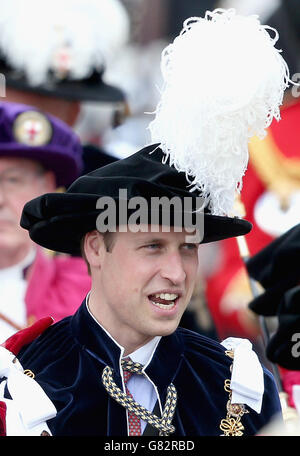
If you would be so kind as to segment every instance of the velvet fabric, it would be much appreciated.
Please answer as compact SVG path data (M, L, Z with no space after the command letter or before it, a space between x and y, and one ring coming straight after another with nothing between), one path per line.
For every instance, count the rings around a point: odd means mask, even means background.
M101 381L101 375L104 367L108 365L113 369L115 382L121 389L120 362L121 350L93 318L88 311L84 301L76 313L51 326L33 342L20 351L18 358L24 368L34 371L36 381L40 384L57 408L57 416L47 423L53 435L86 436L98 435L107 436L127 436L126 410L108 395ZM230 367L232 360L224 354L225 349L217 342L185 329L178 328L173 334L162 338L145 372L156 386L163 407L165 403L167 387L172 382L177 389L178 401L173 422L176 429L175 436L188 436L221 435L220 424L221 420L226 417L226 406L229 394L224 390L224 381L231 376ZM241 418L245 428L244 435L253 435L273 417L281 409L273 376L264 368L265 391L262 408L262 412L258 414L252 410Z
M266 290L250 302L249 306L252 311L260 315L278 317L278 324L276 329L271 336L267 344L266 353L269 360L287 369L296 370L300 370L300 366L299 355L300 351L297 347L297 336L300 330L300 314L299 310L300 290L300 275L299 266L300 244L300 223L277 238L268 245L249 260L247 264L247 268L250 276L260 282Z
M121 201L126 203L136 197L143 198L147 203L147 220L151 223L153 215L158 215L161 224L163 210L161 206L157 212L153 211L151 206L152 198L179 198L182 204L182 209L180 213L181 221L184 216L184 198L188 197L192 203L192 209L196 210L198 202L196 198L201 195L189 191L189 184L184 173L177 171L173 166L163 163L165 157L158 144L154 144L144 148L127 158L119 160L95 170L79 178L69 187L65 193L48 193L30 201L24 207L20 223L23 228L28 230L32 240L38 244L52 250L72 254L80 254L80 241L87 232L96 229L96 220L101 211L96 205L100 197L111 198L116 205L116 224L118 225L119 206ZM238 218L212 215L205 208L204 213L204 236L202 242L211 242L234 236L244 235L250 231L252 226L249 222ZM176 209L171 205L169 210L171 226L175 217ZM126 190L127 198L123 200L119 193L120 189ZM128 208L128 216L135 211ZM196 223L196 217L193 217L192 224Z
M300 224L298 224L277 238L248 261L247 268L250 276L260 282L266 290L250 302L249 306L251 310L260 315L267 316L278 316L278 324L276 329L271 336L267 344L266 353L269 360L287 369L296 370L300 370L300 364L297 343L297 336L300 330L300 314L299 310L300 290L300 275L299 266L300 244Z
M288 231L271 242L263 249L247 261L247 269L251 277L259 282L265 289L263 293L253 299L249 305L250 309L259 315L270 316L276 315L285 292L300 283L299 259L300 251L300 222Z
M98 147L93 144L87 144L82 146L83 152L82 158L84 165L82 175L84 175L96 169L106 165L114 162L118 160L118 158L113 156L105 151L103 148Z
M71 101L82 101L111 102L115 103L125 101L125 94L120 88L106 83L103 79L103 71L94 70L88 77L81 79L75 79L69 78L61 79L57 78L53 72L49 71L47 83L36 85L30 84L26 76L25 72L16 69L6 61L3 55L0 55L0 72L4 75L7 86L17 90L36 93L46 96L50 96L60 98Z
M267 346L266 353L269 360L287 369L300 371L300 314L299 310L300 294L300 285L299 285L287 291L282 299L277 313L278 317L278 325L275 332L272 335ZM298 372L298 383L300 380L300 372Z
M57 186L68 186L79 176L83 169L82 152L82 148L77 134L61 120L49 114L40 113L50 121L52 130L52 134L47 143L40 146L28 145L17 140L14 134L14 125L16 120L20 114L31 111L40 112L37 108L23 104L8 102L0 102L0 156L26 158L36 160L42 164L45 168L53 171L56 177Z

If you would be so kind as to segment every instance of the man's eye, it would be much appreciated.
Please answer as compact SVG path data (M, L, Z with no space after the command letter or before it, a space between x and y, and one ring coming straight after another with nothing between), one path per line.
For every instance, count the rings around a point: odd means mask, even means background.
M5 179L5 181L9 184L14 184L18 183L22 180L21 177L22 176L7 176Z
M158 249L160 246L160 244L154 243L153 244L149 244L144 247L147 248L151 250Z
M198 246L197 244L187 243L183 245L183 248L186 250L195 250L199 247Z

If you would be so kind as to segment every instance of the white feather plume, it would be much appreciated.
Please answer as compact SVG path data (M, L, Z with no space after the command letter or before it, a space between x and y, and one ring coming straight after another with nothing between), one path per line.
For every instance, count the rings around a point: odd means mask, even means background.
M62 46L67 46L70 53L70 66L68 75L75 79L80 79L89 76L94 68L104 68L127 41L129 37L130 26L128 14L119 0L0 0L0 50L10 64L17 70L24 71L30 83L36 85L46 82L48 71L54 69L55 63L55 54Z
M279 107L282 103L284 91L290 82L288 66L275 46L278 36L277 31L261 24L257 16L238 16L234 10L217 9L212 12L207 11L204 18L194 17L188 19L184 22L182 32L162 51L161 66L164 83L154 120L149 124L152 143L158 142L172 165L190 176L190 190L198 189L206 200L211 213L217 215L228 215L232 213L235 196L242 189L242 179L248 163L248 141L254 134L263 138L273 118L280 120Z

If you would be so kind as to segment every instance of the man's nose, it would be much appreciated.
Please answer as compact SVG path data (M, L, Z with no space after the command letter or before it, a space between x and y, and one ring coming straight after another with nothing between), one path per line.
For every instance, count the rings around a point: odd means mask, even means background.
M161 273L162 277L171 281L174 285L178 285L184 282L186 277L186 273L184 268L183 261L179 252L173 252L165 256L163 265L161 269Z

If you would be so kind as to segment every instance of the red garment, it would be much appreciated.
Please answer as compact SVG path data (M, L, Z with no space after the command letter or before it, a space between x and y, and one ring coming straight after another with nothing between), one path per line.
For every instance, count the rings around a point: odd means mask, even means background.
M129 431L129 436L140 436L141 434L141 422L138 416L135 415L133 411L128 411ZM132 375L134 375L130 372L123 369L125 387L127 396L133 398L133 397L127 386L127 383Z
M63 255L55 256L48 255L40 248L38 248L36 258L27 275L28 285L25 297L25 301L27 309L27 320L29 325L37 320L46 316L51 316L56 321L74 313L80 305L91 287L91 279L87 271L87 267L83 259L78 257L71 257Z
M238 278L242 276L245 269L243 262L240 257L236 239L230 238L219 243L220 247L221 264L216 273L207 280L206 291L207 303L214 321L219 338L223 339L229 336L244 337L254 340L259 335L259 330L245 324L246 320L242 318L242 311L238 310L238 306L226 312L222 302L231 284L233 290L238 284ZM267 150L282 164L282 173L286 172L284 166L290 167L292 171L286 174L286 182L292 182L300 188L300 137L298 133L300 117L300 101L295 104L283 107L281 111L281 119L278 123L275 119L271 125L265 141L271 138L273 147ZM254 217L254 209L258 199L268 188L266 183L263 179L262 174L253 158L250 151L250 158L248 167L243 180L243 186L241 194L241 200L244 205L246 213L245 219L254 224L251 232L245 236L251 257L272 241L274 237L262 230L258 225ZM249 302L252 298L248 284ZM270 162L266 162L265 170ZM274 173L274 180L278 177ZM247 279L247 273L244 278Z
M53 319L50 317L44 317L28 327L21 330L17 332L8 338L5 342L0 345L12 353L17 356L22 347L30 343L34 340L48 328L53 323Z
M17 332L7 339L1 346L12 353L17 356L22 347L28 344L38 337L41 334L53 323L53 319L50 317L45 317L32 325ZM6 402L0 401L0 436L6 436L6 413L7 407Z
M6 436L6 403L2 401L0 401L0 436Z

